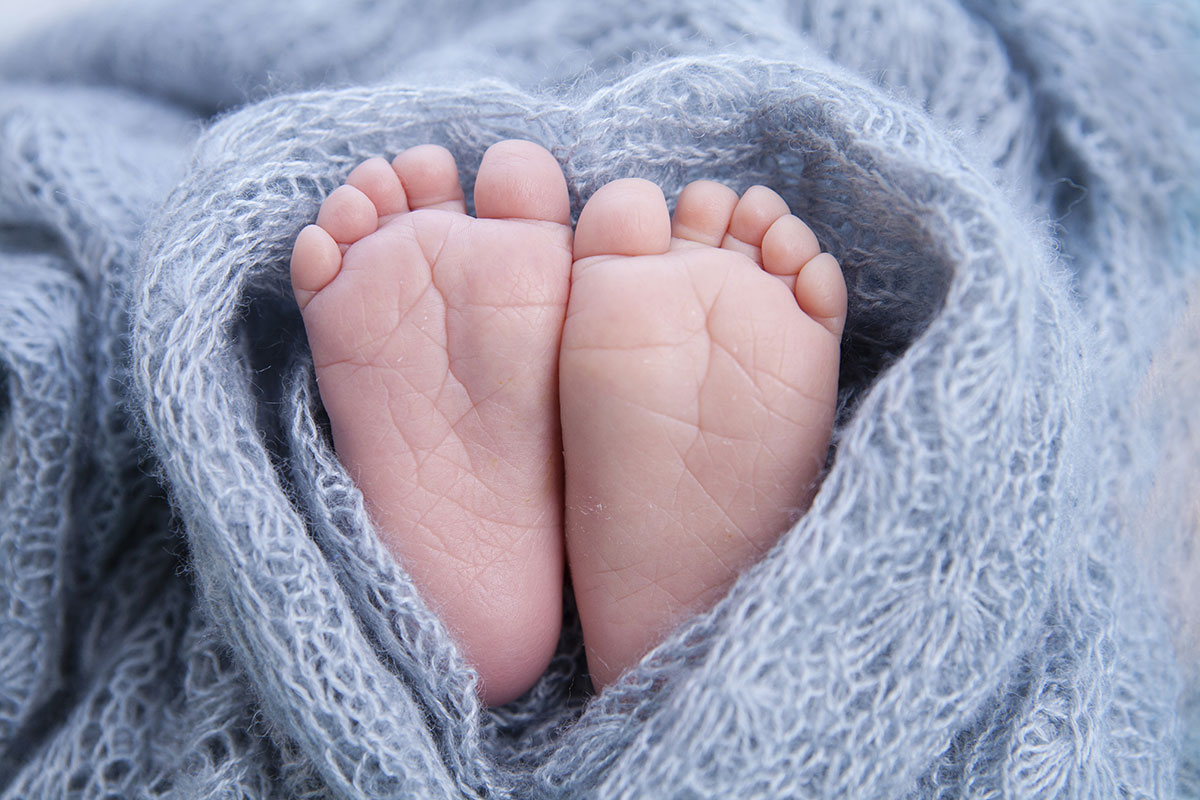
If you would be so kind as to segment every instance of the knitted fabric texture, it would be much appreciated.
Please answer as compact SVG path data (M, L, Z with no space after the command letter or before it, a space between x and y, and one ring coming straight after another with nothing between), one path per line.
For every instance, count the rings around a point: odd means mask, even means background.
M1195 5L1098 0L835 0L446 3L194 0L110 5L13 44L0 54L0 785L3 798L417 798L1200 797L1200 697L1194 610L1197 464L1197 342L1187 297L1200 298L1200 12ZM469 188L484 149L502 138L530 138L558 157L577 213L596 188L617 177L649 178L671 199L692 179L775 187L844 266L850 297L835 445L814 506L714 609L688 622L619 681L591 697L570 597L558 654L529 694L500 709L480 706L473 675L402 567L379 545L360 495L332 450L286 268L293 238L358 162L432 141L455 153Z

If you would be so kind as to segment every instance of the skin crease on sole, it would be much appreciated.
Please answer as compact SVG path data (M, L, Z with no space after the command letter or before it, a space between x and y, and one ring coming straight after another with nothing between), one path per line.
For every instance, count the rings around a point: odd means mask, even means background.
M598 690L614 680L682 620L716 601L740 571L763 553L809 501L831 434L845 294L839 267L775 192L754 186L741 197L720 183L696 182L681 193L673 222L660 189L640 179L617 181L598 190L585 207L572 240L565 179L550 153L529 142L502 142L485 153L475 188L476 219L468 216L453 158L439 146L416 146L394 160L367 160L325 201L317 220L296 239L291 271L339 456L361 489L384 542L412 576L481 676L481 697L491 705L507 702L527 690L548 664L558 636L565 539L594 684Z

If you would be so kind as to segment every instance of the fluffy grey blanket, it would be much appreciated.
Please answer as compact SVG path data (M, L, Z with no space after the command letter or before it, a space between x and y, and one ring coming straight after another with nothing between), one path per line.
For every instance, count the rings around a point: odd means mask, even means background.
M1087 797L1199 795L1196 676L1189 666L1184 572L1198 515L1182 476L1196 464L1195 331L1182 320L1199 275L1200 13L1194 4L1088 0L852 0L439 2L195 1L115 4L9 47L0 57L0 767L3 797L492 798ZM308 350L286 281L289 245L326 196L360 160L429 141L449 146L469 173L488 144L515 136L543 143L561 160L576 207L611 178L645 176L673 197L694 178L776 187L844 265L851 295L838 428L828 474L811 510L717 607L687 624L618 683L590 697L571 602L558 656L530 694L501 709L480 707L471 674L407 576L376 541L360 496L333 455L314 393Z

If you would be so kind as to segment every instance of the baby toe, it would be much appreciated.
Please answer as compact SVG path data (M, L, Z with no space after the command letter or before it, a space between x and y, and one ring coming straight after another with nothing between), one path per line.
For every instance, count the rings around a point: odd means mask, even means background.
M764 270L781 278L790 288L794 288L795 279L805 265L822 251L815 235L803 221L793 215L787 214L774 221L763 236L760 245Z
M347 179L346 184L357 188L371 200L379 216L386 216L405 212L409 210L404 189L396 173L385 159L376 157L365 161L352 171Z
M696 181L684 188L678 199L672 223L672 236L677 239L713 247L720 247L729 227L732 216L739 199L737 193L725 185L710 181Z
M290 270L294 293L298 305L302 312L314 296L334 279L340 270L342 261L340 249L337 244L327 231L316 225L308 225L299 233L293 248Z
M334 241L341 244L352 244L378 229L379 215L370 198L358 188L348 185L343 185L332 192L324 201L319 211L316 224L331 236Z
M409 208L413 210L431 208L466 213L465 199L456 162L449 150L438 145L421 145L405 151L394 159L392 167L403 186Z
M847 312L847 292L842 272L836 259L828 253L820 253L805 264L796 278L795 295L801 309L835 336L840 337L843 331Z
M742 253L759 264L763 264L761 249L763 238L774 222L790 213L787 203L776 192L763 186L752 186L742 196L733 211L728 230L721 246L726 249Z

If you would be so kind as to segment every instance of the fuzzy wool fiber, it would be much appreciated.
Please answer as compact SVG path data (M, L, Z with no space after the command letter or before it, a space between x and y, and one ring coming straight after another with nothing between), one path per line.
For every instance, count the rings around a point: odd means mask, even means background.
M1199 584L1200 334L1194 303L1200 298L1200 6L1136 0L597 0L161 2L110 2L0 50L0 797L11 798L651 798L1200 797L1200 650L1194 599ZM776 188L844 266L850 297L837 429L825 479L811 509L714 609L689 621L621 680L592 696L570 596L558 655L528 695L500 709L480 706L476 679L403 569L379 544L360 495L332 451L286 266L293 238L358 162L430 141L451 149L469 187L484 149L505 137L535 140L562 162L575 210L604 182L633 175L657 182L671 201L694 178Z

